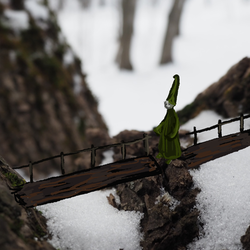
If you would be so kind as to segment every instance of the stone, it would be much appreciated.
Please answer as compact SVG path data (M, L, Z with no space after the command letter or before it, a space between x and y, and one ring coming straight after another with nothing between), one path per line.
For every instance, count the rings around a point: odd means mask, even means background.
M192 118L196 117L201 111L208 110L212 110L225 117L226 118L238 116L241 112L244 113L250 113L250 107L249 103L250 93L250 57L245 57L237 63L230 68L227 73L216 82L212 84L206 89L203 92L199 93L193 102L185 107L181 110L177 112L181 125L187 121Z
M178 160L175 160L170 163L167 167L165 171L168 182L168 189L171 195L175 198L179 200L185 196L190 188L193 182L192 181L192 177L184 166L185 164Z
M187 163L179 159L174 160L167 166L164 159L157 159L158 163L166 174L166 183L161 175L144 178L122 184L116 186L117 195L119 195L121 202L120 206L116 207L120 210L138 211L144 214L140 224L144 236L141 245L144 250L155 250L164 249L178 250L185 249L186 245L199 235L198 218L199 212L194 208L196 203L196 196L200 190L192 188L193 183L192 178L187 169ZM124 130L115 137L115 144L122 140L128 141L142 138L144 132L140 131L132 131ZM151 137L149 140L150 144L149 151L155 158L158 153L158 145L159 137L152 131L147 132ZM128 158L131 156L135 157L145 153L143 146L143 142L139 145L133 145L127 146ZM114 159L117 159L121 153L119 149L115 151ZM181 133L186 134L186 131Z
M18 179L22 179L22 177L10 167L2 157L0 157L0 226L0 250L10 250L14 249L23 250L51 250L55 249L52 245L45 240L45 236L50 237L47 227L46 223L46 219L34 208L25 209L16 202L13 194L10 193L14 190L9 190L15 188L10 181L5 175L7 173L15 174Z
M118 208L120 206L116 203L114 195L110 193L109 197L108 195L107 197L109 204L113 206L114 208Z
M241 237L241 241L243 248L243 249L248 250L250 249L250 227L248 227L245 233L246 234Z

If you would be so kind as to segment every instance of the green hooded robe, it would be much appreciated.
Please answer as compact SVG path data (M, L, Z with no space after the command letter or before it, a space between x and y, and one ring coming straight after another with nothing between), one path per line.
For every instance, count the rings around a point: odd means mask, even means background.
M158 147L159 149L159 153L156 158L164 158L166 159L166 163L169 164L172 160L177 158L181 156L181 151L179 139L179 119L174 109L175 108L172 108L167 110L167 114L165 116L163 120L153 131L159 135L160 135L160 139ZM172 87L167 98L167 101L174 106L176 105L176 101L178 92L179 84L179 76L175 74L174 79L175 79L173 83Z

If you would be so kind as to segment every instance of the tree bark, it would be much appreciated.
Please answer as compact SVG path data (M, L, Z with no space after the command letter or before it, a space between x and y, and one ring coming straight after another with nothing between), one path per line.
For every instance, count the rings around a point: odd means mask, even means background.
M130 54L131 46L131 40L133 33L133 27L135 11L136 0L122 0L122 11L123 21L122 30L122 34L120 38L120 43L118 52L116 60L120 68L123 69L132 70L133 68L131 62Z
M23 10L24 8L24 0L11 0L10 3L12 9L15 10Z
M161 59L160 64L165 64L173 61L172 54L172 50L174 38L180 34L180 27L179 29L181 16L182 13L185 0L174 0L173 6L170 13L168 17L168 24L164 41Z
M58 5L58 9L57 7L58 11L61 11L63 9L64 5L64 1L63 0L59 0Z
M88 8L90 5L90 0L79 0L79 1L81 5L84 9Z

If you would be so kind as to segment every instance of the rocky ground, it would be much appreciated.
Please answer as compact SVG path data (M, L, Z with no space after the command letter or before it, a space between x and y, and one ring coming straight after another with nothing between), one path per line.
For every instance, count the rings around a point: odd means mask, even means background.
M116 188L122 204L116 204L113 195L108 197L110 204L120 210L133 210L143 212L144 216L141 222L141 228L144 235L144 240L140 242L144 250L159 250L163 249L180 250L184 250L189 243L199 236L199 230L202 230L202 225L198 217L200 212L195 208L196 197L200 190L194 187L192 177L187 168L187 163L180 158L173 161L167 166L163 160L157 160L159 164L164 169L165 175L165 179L160 175L137 180L135 181L117 185ZM142 138L143 132L126 130L114 137L114 141L129 141L138 138ZM128 146L127 151L128 157L141 156L145 154L143 142ZM150 145L155 145L150 148L150 154L156 156L158 152L158 143L159 137L152 131L147 133L151 136L150 141ZM241 240L243 249L250 250L250 226ZM192 145L193 140L184 134L188 131L179 131L180 140L186 147ZM121 160L121 155L119 149L115 149L114 160Z
M141 226L144 236L144 240L140 243L144 250L154 250L167 249L175 250L187 249L184 247L199 235L199 227L198 218L199 212L194 208L196 195L199 193L199 190L193 188L192 178L188 171L186 162L178 159L173 161L167 166L163 160L157 160L166 173L163 179L161 175L140 179L135 181L117 185L116 189L121 201L119 205L115 204L114 197L110 196L109 200L112 205L118 209L139 211L144 213L144 217L141 221ZM123 131L113 139L121 142L120 140L129 141L143 136L143 132L135 131ZM137 143L127 148L127 157L138 156L144 155L145 151L143 143ZM150 152L154 157L158 152L157 145L159 138L154 132L149 132L150 136L150 145L155 145L150 148ZM114 160L120 160L120 154L119 149L115 149ZM180 140L184 138L185 131L181 131ZM188 143L192 143L190 138Z
M0 157L0 226L0 249L3 250L51 250L55 249L47 240L50 236L47 229L46 220L36 209L31 208L25 209L16 202L12 193L12 189L14 189L16 185L22 184L23 180L21 176L16 172L6 163L4 159Z
M230 68L227 73L223 76L216 82L210 85L209 87L199 94L197 96L193 102L185 107L181 111L177 112L181 123L182 124L186 122L190 119L198 115L201 111L206 110L213 110L224 117L227 118L238 116L241 113L250 113L250 101L249 103L250 95L250 57L245 57L237 63Z
M196 197L200 190L194 187L192 177L189 173L186 162L181 159L174 160L167 166L163 160L157 160L159 164L164 170L165 175L153 176L122 184L116 186L117 194L120 198L121 203L117 204L113 195L107 197L110 204L119 210L132 211L138 211L144 214L140 224L144 237L140 244L144 250L159 250L163 249L180 250L188 249L185 247L198 236L202 226L199 220L199 211L195 209ZM25 209L15 202L14 197L11 193L16 186L23 183L22 177L17 173L1 158L0 163L0 218L1 222L0 247L1 250L20 249L54 249L47 241L50 236L46 224L46 220L35 208ZM113 139L113 142L122 140L127 141L139 138L143 136L143 132L137 131L123 131ZM131 157L140 156L145 154L145 149L143 143L138 143L127 147L127 158ZM153 132L148 132L151 136L150 152L154 157L158 152L157 146L158 136ZM249 228L241 239L244 249L250 249L250 231ZM120 150L117 148L114 155L115 160L120 159ZM185 136L185 131L181 131L180 136L180 140L184 140ZM192 140L189 138L186 144L192 143Z

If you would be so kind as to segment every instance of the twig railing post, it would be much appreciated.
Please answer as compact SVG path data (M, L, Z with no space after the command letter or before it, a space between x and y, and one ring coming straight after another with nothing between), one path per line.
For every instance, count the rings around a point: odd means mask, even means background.
M126 147L124 143L124 140L121 141L122 145L121 150L122 155L122 159L125 159L126 157Z
M95 160L96 150L93 144L91 144L91 168L94 168L95 166Z
M195 126L193 127L194 133L194 145L197 145L197 136L196 127Z
M221 138L222 136L222 129L221 120L218 120L218 137Z
M242 112L240 115L240 132L242 133L244 130L244 117Z
M29 163L29 169L30 179L30 183L33 183L33 166L31 160Z
M61 157L61 172L64 176L65 173L64 166L64 154L62 151L60 155Z
M145 151L147 156L149 155L149 147L148 134L144 133L143 136L143 138L146 139L142 142L144 142Z

